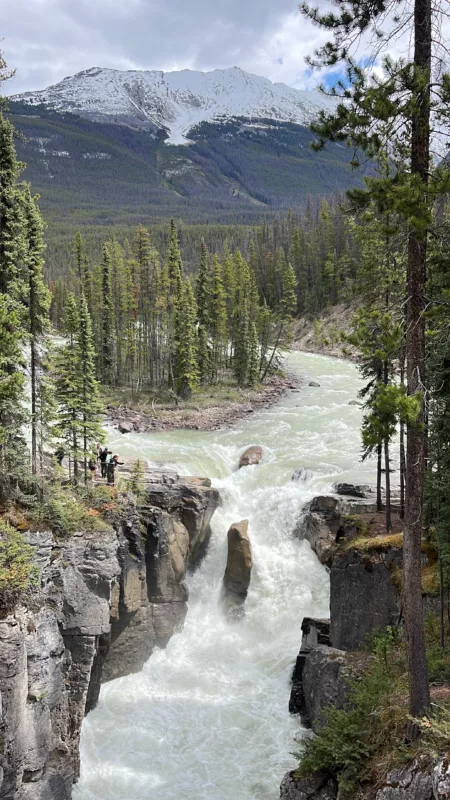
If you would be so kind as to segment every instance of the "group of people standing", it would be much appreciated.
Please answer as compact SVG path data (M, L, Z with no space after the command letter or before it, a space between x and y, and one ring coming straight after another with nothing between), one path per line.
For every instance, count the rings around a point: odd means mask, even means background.
M116 471L118 466L124 463L119 461L119 454L114 454L107 447L103 447L99 444L97 444L97 463L94 462L94 470L96 471L98 462L100 469L101 478L106 478L108 485L115 485L116 481Z
M96 456L94 453L88 461L88 466L92 480L100 473L101 478L106 478L108 485L114 486L116 482L117 467L125 462L119 462L119 454L114 454L107 448L97 443L96 448ZM63 446L59 445L55 452L56 459L59 466L63 466L63 461L65 457L65 451ZM69 474L70 472L70 457L69 459Z

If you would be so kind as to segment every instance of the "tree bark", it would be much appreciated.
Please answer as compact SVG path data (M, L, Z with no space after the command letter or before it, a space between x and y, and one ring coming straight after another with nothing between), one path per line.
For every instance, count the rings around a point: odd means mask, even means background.
M386 528L386 532L389 533L392 531L391 511L391 500L390 477L389 441L387 437L384 442L385 466L385 510Z
M400 470L400 519L404 520L405 514L405 489L406 467L405 440L405 424L402 419L400 422L400 441L399 448ZM400 366L400 383L402 388L405 386L405 367L404 346L402 345L401 361Z
M36 343L34 335L32 335L31 344L30 366L31 398L31 450L32 472L33 476L37 474L37 364L38 360L36 350Z
M377 444L377 487L376 491L377 497L377 511L380 512L382 511L382 494L381 490L382 486L382 443Z
M421 555L422 515L426 449L423 394L425 379L425 322L424 318L427 248L427 235L412 227L409 234L407 272L407 315L406 348L408 395L422 395L422 408L417 422L408 424L407 436L406 515L404 546L403 584L409 677L409 702L411 717L418 718L431 706L425 648L421 577ZM411 143L411 171L413 179L417 175L425 188L428 182L430 139L430 88L431 56L431 0L414 0L414 61L416 69L422 74L427 87L416 94L417 110L412 120ZM414 738L418 736L417 726L409 725L409 737Z

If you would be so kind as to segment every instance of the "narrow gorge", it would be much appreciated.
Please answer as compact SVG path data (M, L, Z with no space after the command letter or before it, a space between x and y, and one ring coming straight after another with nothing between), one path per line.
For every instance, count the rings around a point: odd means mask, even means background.
M276 800L282 775L296 765L291 753L301 732L298 718L288 716L290 679L300 643L302 618L329 616L329 575L308 544L294 535L306 503L319 494L329 494L335 481L372 482L372 464L359 464L360 407L352 405L360 382L354 365L320 356L292 354L288 367L304 377L304 386L269 409L255 413L231 429L211 432L177 431L149 435L110 433L110 441L122 455L147 458L152 476L138 513L132 504L112 520L110 533L74 536L63 544L54 542L51 535L31 535L42 571L41 607L30 605L1 623L2 657L0 678L4 729L2 798L22 800L68 800L81 755L81 775L72 793L74 800L169 800L179 795L190 800L224 800L232 794L236 800ZM239 520L248 520L253 564L244 617L238 622L228 621L219 601L227 555L227 530ZM252 444L263 447L262 463L237 470L240 455ZM211 481L177 479L175 474L207 476Z

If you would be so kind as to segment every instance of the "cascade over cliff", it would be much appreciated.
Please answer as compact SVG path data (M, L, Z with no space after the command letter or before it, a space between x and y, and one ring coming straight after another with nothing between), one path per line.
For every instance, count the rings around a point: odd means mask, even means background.
M208 545L211 518L219 503L219 496L208 479L182 478L171 472L154 471L137 508L134 497L125 498L120 510L110 513L110 530L93 533L80 532L69 539L58 541L51 532L27 533L26 537L35 550L35 560L40 572L39 588L33 589L15 611L0 620L0 799L12 800L70 800L73 783L79 775L79 741L83 718L96 704L102 682L140 670L156 645L163 646L183 623L187 608L188 591L184 581L186 570L200 559Z

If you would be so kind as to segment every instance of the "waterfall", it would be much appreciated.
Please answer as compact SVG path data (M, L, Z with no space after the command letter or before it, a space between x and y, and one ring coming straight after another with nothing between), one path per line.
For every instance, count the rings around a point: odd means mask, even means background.
M328 616L329 578L306 542L299 542L292 534L306 502L319 493L329 492L335 480L374 482L374 463L359 464L361 409L348 403L356 397L360 385L356 367L345 362L314 355L292 354L287 367L305 377L304 388L284 398L270 409L254 413L232 429L212 432L182 431L122 437L114 430L111 441L118 453L143 456L153 464L166 463L182 473L210 476L222 495L223 504L213 518L213 533L208 554L195 573L189 577L189 610L183 632L174 636L165 650L156 650L141 672L104 685L98 706L83 723L81 779L73 794L76 800L276 800L283 773L294 766L295 737L302 736L299 720L288 715L291 671L301 642L300 626L303 616ZM227 624L217 602L226 561L226 533L230 523L248 518L254 564L244 620ZM237 470L239 454L252 443L264 447L262 464ZM290 480L298 466L313 471L308 483ZM320 387L307 386L312 378Z

